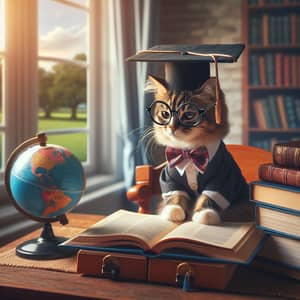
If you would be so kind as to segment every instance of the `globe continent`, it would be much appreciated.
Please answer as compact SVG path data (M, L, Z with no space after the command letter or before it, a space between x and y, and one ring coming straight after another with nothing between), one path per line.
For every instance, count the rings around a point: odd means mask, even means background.
M41 146L36 145L23 152L18 156L13 165L10 174L10 189L16 205L20 207L24 212L34 217L46 219L60 216L71 210L79 201L83 193L85 186L85 178L82 166L79 160L66 148L54 145Z

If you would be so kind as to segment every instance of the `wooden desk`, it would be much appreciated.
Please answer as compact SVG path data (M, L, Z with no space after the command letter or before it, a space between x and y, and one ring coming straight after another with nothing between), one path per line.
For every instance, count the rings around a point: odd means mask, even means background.
M288 297L296 295L300 298L300 286L299 282L275 276L247 268L239 268L230 285L228 291L224 292L207 291L183 292L180 288L142 283L114 282L108 279L103 279L86 277L73 273L68 273L21 267L0 266L0 299L5 299L9 300L14 299L44 299L62 299L66 300L71 299L162 299L214 299L218 300L225 299L274 299L271 297L267 297L266 294L282 297ZM87 228L98 220L99 216L92 215L70 214L68 226ZM0 252L10 249L16 246L22 241L38 236L40 231L36 231L1 248ZM53 224L55 233L55 227L62 225L57 224Z

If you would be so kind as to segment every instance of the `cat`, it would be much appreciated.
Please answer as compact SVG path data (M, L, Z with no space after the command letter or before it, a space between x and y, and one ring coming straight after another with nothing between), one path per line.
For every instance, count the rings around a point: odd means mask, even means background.
M229 133L228 110L223 92L220 88L221 118L221 124L216 124L215 116L216 88L216 78L210 78L198 88L192 91L174 91L168 89L168 84L162 79L150 74L146 89L154 94L154 101L148 109L153 119L153 132L156 142L168 149L185 152L200 148L206 150L204 166L205 170L201 170L195 167L187 157L183 157L178 165L172 166L170 162L162 171L160 178L160 182L162 193L163 203L159 213L165 219L179 222L190 219L201 224L219 225L227 212L243 200L248 198L248 186L238 166L226 148L222 140ZM202 120L198 123L193 120L195 107L202 109ZM190 119L196 126L190 126Z

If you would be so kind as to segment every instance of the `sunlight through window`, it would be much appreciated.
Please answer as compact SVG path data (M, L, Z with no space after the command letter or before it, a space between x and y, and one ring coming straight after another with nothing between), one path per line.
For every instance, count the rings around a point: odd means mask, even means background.
M4 0L0 0L0 51L4 49Z
M87 66L87 27L88 15L86 10L71 5L67 5L63 2L47 0L43 0L39 2L39 21L38 25L39 31L39 101L38 130L48 133L48 142L68 147L82 162L87 161ZM86 6L87 1L71 1Z

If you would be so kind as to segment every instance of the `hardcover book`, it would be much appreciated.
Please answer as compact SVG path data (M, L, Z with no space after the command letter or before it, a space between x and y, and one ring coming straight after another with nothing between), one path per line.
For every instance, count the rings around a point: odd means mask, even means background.
M93 226L62 244L61 245L75 247L81 249L90 249L101 250L105 249L125 251L129 253L152 254L157 254L168 257L181 257L200 258L200 256L208 256L220 260L239 263L247 263L251 260L263 240L264 233L256 228L254 223L249 222L241 223L223 223L217 226L198 224L194 222L186 222L178 224L162 219L159 215L142 214L123 210L119 210L93 225Z
M258 254L258 257L264 258L275 263L280 264L299 271L300 273L300 241L298 240L288 238L280 236L274 235L269 236L261 250Z
M264 258L258 257L257 257L253 263L253 266L257 269L274 274L281 276L285 276L293 279L300 280L300 270L285 265L279 264L273 261Z
M300 188L271 182L263 181L256 181L250 183L250 199L258 204L273 205L287 210L291 210L296 212L300 212Z
M300 169L300 140L296 141L292 141L284 143L278 143L274 145L273 150L273 159L274 163L284 167L291 168Z
M300 240L300 211L296 212L291 210L284 210L275 206L270 206L256 205L255 209L256 215L256 221L257 227L271 234L275 234L286 237L295 239Z
M270 272L300 280L300 241L293 239L275 235L270 235L266 242L261 250L258 254L254 262L254 266L264 270Z
M291 185L296 187L300 187L300 170L292 169L287 168L272 164L273 163L266 163L268 164L263 164L259 166L259 179L274 182L286 185Z

